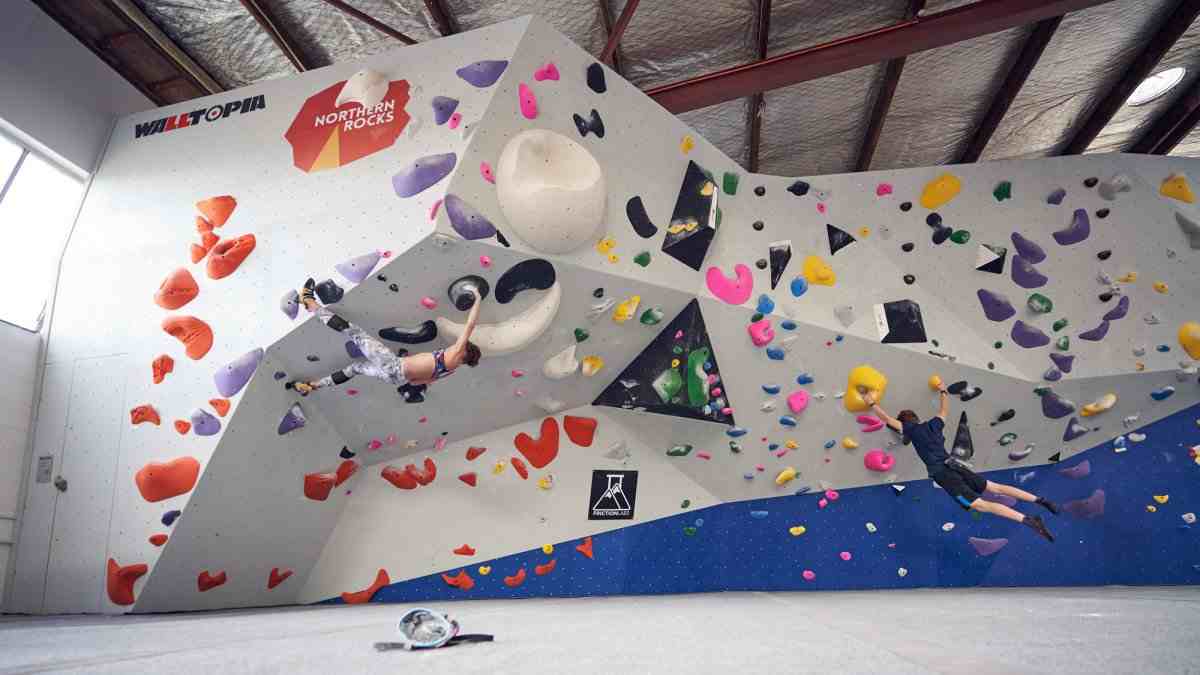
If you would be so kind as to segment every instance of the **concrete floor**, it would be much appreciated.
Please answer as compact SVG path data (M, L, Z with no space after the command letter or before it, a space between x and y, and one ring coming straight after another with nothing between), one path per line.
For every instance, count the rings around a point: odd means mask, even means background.
M814 593L754 593L437 603L463 624L464 632L492 632L497 642L424 652L374 652L372 642L393 639L394 622L405 608L396 605L334 606L147 616L0 617L0 673L288 673L506 673L806 673L1118 673L1200 673L1200 587L935 590Z

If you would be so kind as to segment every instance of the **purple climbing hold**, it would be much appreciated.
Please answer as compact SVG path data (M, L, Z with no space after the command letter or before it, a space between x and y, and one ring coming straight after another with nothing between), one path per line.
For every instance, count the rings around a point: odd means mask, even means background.
M250 380L263 357L264 353L262 348L258 348L246 353L222 367L214 375L214 381L218 391L223 398L229 398L237 394Z
M1059 419L1076 411L1076 404L1052 391L1048 391L1042 395L1041 400L1042 412L1047 418L1054 419Z
M1063 508L1071 515L1082 519L1091 519L1104 515L1106 496L1103 490L1097 489L1087 499L1069 501L1063 504Z
M1010 541L1006 538L1000 538L992 539L973 537L969 537L968 541L979 556L987 557L995 554L1005 547Z
M432 100L432 105L435 123L441 125L448 121L458 107L459 103L458 99L442 96L435 96Z
M1068 442L1072 441L1088 433L1089 428L1079 423L1076 417L1072 416L1069 421L1063 436L1063 441Z
M1090 475L1091 471L1090 461L1085 459L1074 466L1067 468L1059 469L1058 473L1069 478L1078 479L1086 477Z
M456 195L447 193L445 197L444 204L446 213L455 231L464 238L470 240L483 239L496 235L497 231L491 222L468 203Z
M299 309L299 294L294 288L284 294L280 301L280 309L288 318L293 320L297 317Z
M1058 244L1065 246L1076 244L1086 240L1090 235L1090 219L1086 210L1077 208L1074 212L1071 224L1060 230L1053 232L1052 235Z
M1014 232L1010 237L1018 254L1030 263L1040 263L1046 258L1046 254L1044 250L1041 246L1018 233Z
M355 257L335 265L335 269L348 281L352 283L361 283L373 270L378 263L381 257L380 251L375 251Z
M1048 277L1042 274L1026 259L1021 254L1013 257L1011 268L1011 274L1013 281L1023 288L1028 289L1038 288L1044 286L1048 281Z
M356 343L352 340L347 340L344 345L346 352L351 359L363 359L366 357Z
M1010 336L1015 343L1024 348L1034 348L1044 346L1050 343L1050 337L1036 327L1026 323L1021 320L1017 320L1013 326Z
M1005 321L1015 315L1016 311L1006 296L984 289L978 289L977 294L985 315L990 321L999 322Z
M1053 205L1060 205L1066 196L1066 190L1058 187L1047 196L1047 203Z
M1117 305L1107 312L1102 318L1105 321L1114 321L1124 318L1128 312L1130 304L1130 297L1122 295L1118 301Z
M1055 366L1064 373L1070 373L1072 369L1075 355L1065 354L1055 352L1049 355L1050 359L1054 362Z
M212 436L218 434L221 428L221 424L217 417L202 409L197 409L192 412L191 417L192 429L195 434L199 436Z
M1051 367L1044 372L1043 377L1044 380L1052 382L1057 382L1063 377L1063 373L1057 368Z
M161 521L164 526L171 526L181 514L181 510L170 510L163 514Z
M1108 320L1103 320L1097 327L1079 334L1078 338L1089 341L1098 341L1104 338L1108 331L1110 325Z
M306 418L302 409L298 403L293 403L281 420L278 427L278 434L283 435L305 426L306 422Z
M278 381L286 378L287 376L284 371L276 371L273 375L274 380Z
M490 86L498 80L508 64L508 60L482 60L457 69L456 74L471 85L480 88L485 88Z
M395 193L402 198L412 197L422 192L437 183L451 173L456 164L457 158L455 152L425 156L417 159L392 177L392 182Z

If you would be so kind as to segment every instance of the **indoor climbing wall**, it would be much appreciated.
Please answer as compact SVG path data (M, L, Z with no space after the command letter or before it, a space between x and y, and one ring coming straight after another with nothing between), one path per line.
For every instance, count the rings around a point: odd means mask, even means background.
M192 118L185 105L119 124L64 262L42 415L69 420L59 430L39 420L38 447L60 454L79 501L60 495L54 531L107 531L107 538L74 534L49 550L49 598L86 611L155 611L277 604L763 589L1194 582L1200 403L1200 208L1194 204L1200 163L1171 157L1096 156L813 177L749 175L689 128L540 20L532 17L247 89ZM1054 545L1013 523L964 511L930 482L915 455L862 404L862 392L875 391L888 411L935 412L934 376L951 388L946 447L991 480L1023 486L1064 504L1064 514L1048 518ZM309 276L322 303L391 350L413 353L448 347L463 333L474 287L484 299L473 335L483 360L427 387L363 376L302 396L287 384L318 379L364 356L352 330L334 331L301 307L295 289ZM73 457L87 457L112 483L71 473ZM94 425L105 442L85 449L83 429ZM85 512L108 495L111 510Z

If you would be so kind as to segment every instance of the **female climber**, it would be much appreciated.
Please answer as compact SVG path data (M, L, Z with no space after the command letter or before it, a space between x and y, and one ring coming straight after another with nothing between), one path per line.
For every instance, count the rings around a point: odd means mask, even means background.
M986 491L1023 501L1037 503L1055 515L1061 512L1057 504L1018 488L990 481L972 471L947 453L943 431L949 406L949 395L944 385L938 385L940 404L938 415L922 423L914 411L905 409L895 419L879 406L871 392L863 393L863 399L887 425L903 435L905 443L911 442L920 458L926 465L929 477L940 486L963 508L1000 516L1026 525L1051 542L1055 539L1039 516L1024 514L1003 504L983 499L981 495Z
M476 296L462 334L454 344L444 349L402 356L392 352L388 347L358 326L333 313L315 300L315 281L310 277L300 292L301 302L308 311L314 312L323 323L333 330L346 333L363 355L362 359L355 360L346 367L316 381L291 381L285 386L305 396L319 388L343 384L356 375L363 374L383 380L395 385L427 385L450 375L462 364L475 367L481 356L479 348L468 340L476 325L482 302L477 291L469 286L466 290Z

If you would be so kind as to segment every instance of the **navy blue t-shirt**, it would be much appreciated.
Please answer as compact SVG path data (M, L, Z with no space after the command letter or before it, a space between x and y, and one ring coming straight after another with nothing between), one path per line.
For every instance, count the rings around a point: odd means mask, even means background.
M918 455L927 467L927 471L931 476L945 468L946 461L949 457L945 449L944 423L941 418L936 416L927 421L916 424L903 424L903 434L910 439Z

